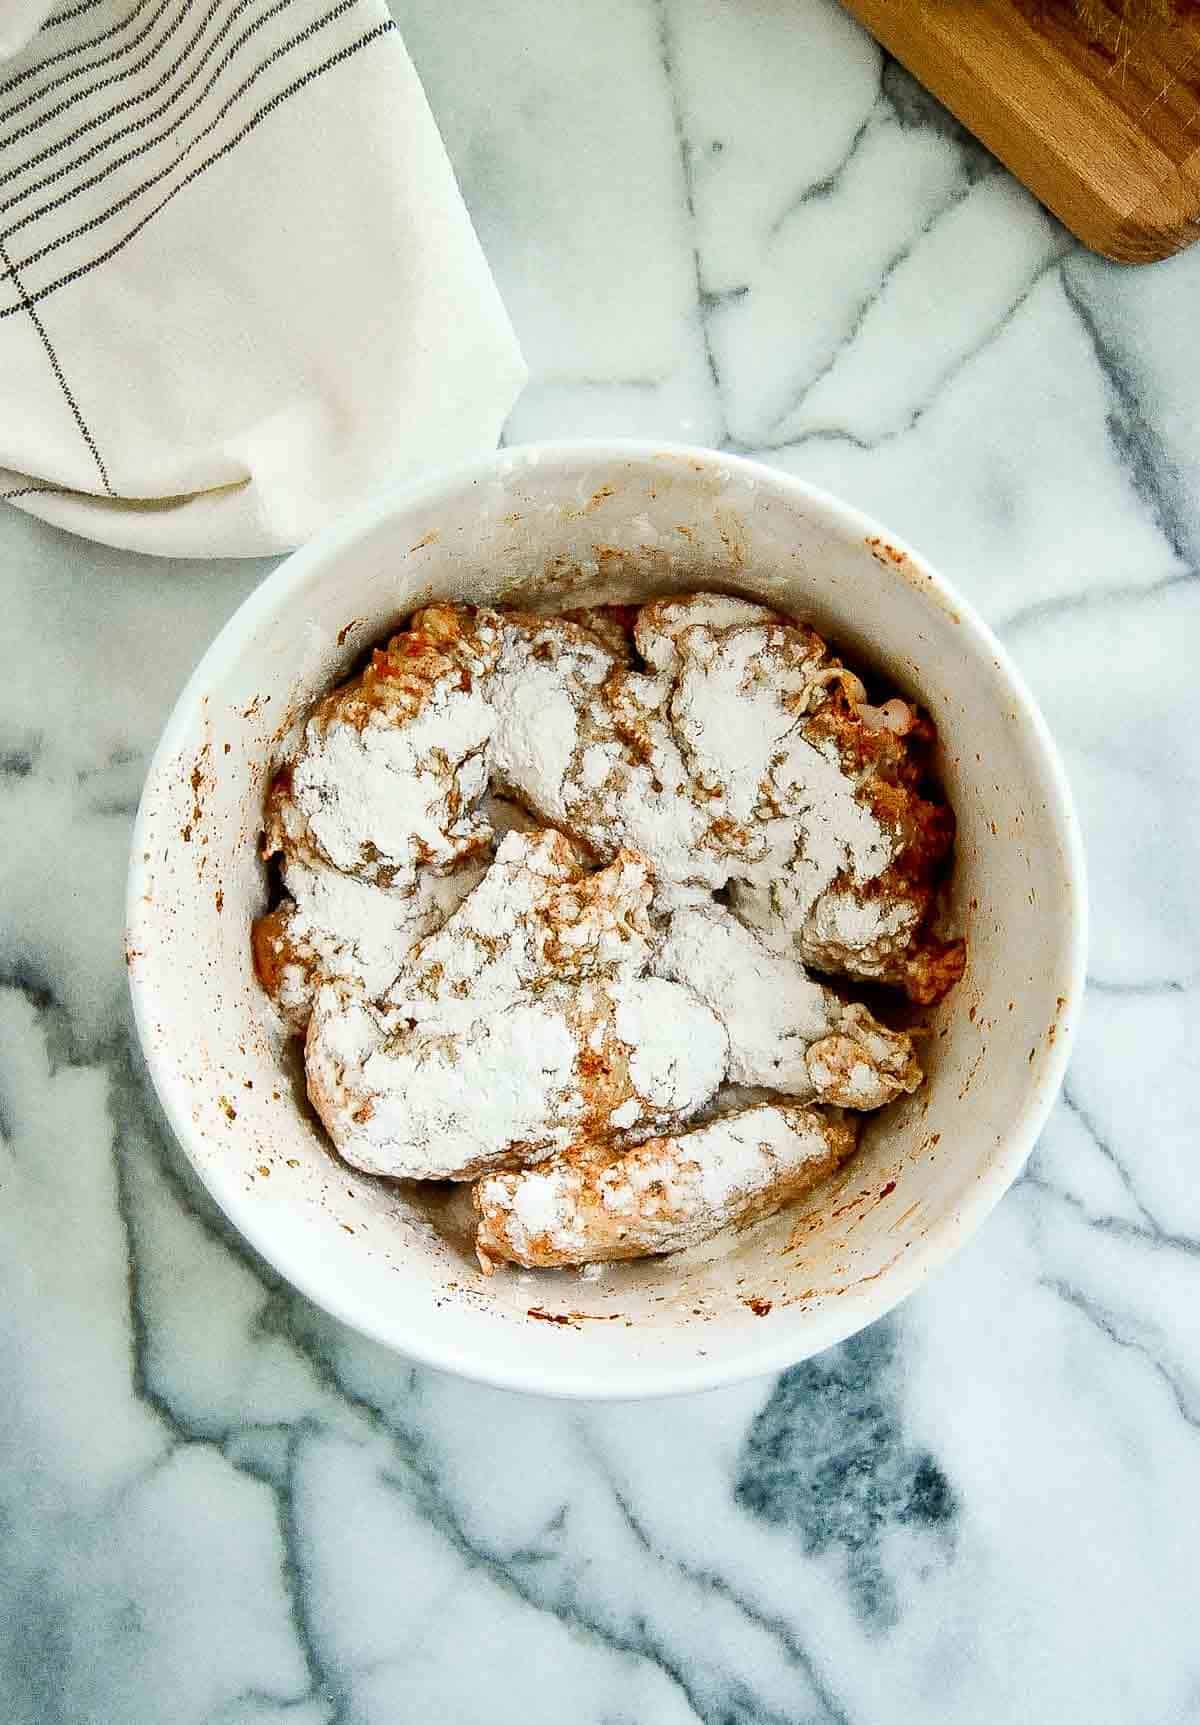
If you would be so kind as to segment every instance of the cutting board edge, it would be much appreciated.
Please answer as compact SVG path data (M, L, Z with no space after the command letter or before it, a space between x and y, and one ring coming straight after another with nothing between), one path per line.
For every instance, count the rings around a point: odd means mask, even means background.
M1085 175L1071 153L1065 123L1063 142L1033 128L1024 111L1029 107L987 83L964 53L952 51L944 32L921 28L915 8L896 0L841 0L842 6L988 148L1086 247L1116 262L1133 263L1160 261L1200 240L1200 144L1179 168L1120 115L1114 134L1116 156L1140 154L1141 196L1128 200L1114 198L1098 180ZM1029 62L1034 92L1048 100L1051 94L1046 51L1039 43L1039 60ZM1093 116L1083 115L1078 101L1067 104L1082 132ZM979 8L972 8L971 23L978 37ZM1083 92L1084 80L1076 79L1076 92ZM1006 16L1006 29L1011 34L1012 20Z

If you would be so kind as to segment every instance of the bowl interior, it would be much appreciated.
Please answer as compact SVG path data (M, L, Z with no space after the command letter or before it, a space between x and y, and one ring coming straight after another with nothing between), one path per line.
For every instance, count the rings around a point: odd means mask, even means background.
M1019 1170L1055 1089L1078 999L1082 912L1073 824L1045 731L991 637L917 558L853 512L767 469L688 450L509 452L475 473L410 493L298 553L249 600L214 644L179 703L150 771L137 828L130 890L129 965L140 1031L156 1086L189 1156L229 1216L284 1274L338 1316L408 1354L496 1382L565 1393L628 1394L700 1387L795 1361L856 1329L899 1299L974 1226ZM941 735L940 773L959 820L951 921L969 937L968 976L930 1019L926 1086L870 1126L858 1157L796 1210L684 1254L602 1269L481 1275L466 1247L447 1237L426 1193L363 1177L336 1161L305 1101L298 1053L281 1035L250 968L249 925L266 901L257 848L265 781L295 719L409 611L435 598L514 602L548 608L711 586L763 599L813 622L856 662L876 667L931 709Z

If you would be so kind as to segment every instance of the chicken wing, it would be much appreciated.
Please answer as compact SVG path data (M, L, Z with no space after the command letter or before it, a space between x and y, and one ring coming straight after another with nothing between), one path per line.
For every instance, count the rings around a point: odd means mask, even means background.
M413 617L410 627L374 653L365 671L321 702L306 723L295 758L276 776L268 801L264 854L307 854L359 879L387 886L412 886L419 865L448 869L490 844L491 830L475 809L488 784L487 747L495 718L482 681L495 662L500 638L491 614L462 607L431 607Z
M607 868L588 874L579 849L557 831L508 835L484 878L438 932L415 946L379 1005L340 984L319 991L305 1043L309 1094L339 1152L360 1169L395 1176L466 1179L490 1167L522 1165L572 1144L633 1136L683 1122L712 1097L726 1072L728 1039L719 1019L685 987L643 974L651 954L650 879L643 860L623 852Z
M616 1260L675 1251L704 1241L726 1227L772 1214L837 1167L855 1149L857 1128L853 1120L789 1103L765 1103L717 1119L678 1136L658 1137L631 1149L594 1157L558 1156L541 1168L484 1177L476 1188L477 1252L485 1272L504 1260L530 1268Z
M797 960L771 951L754 932L716 904L683 906L672 911L653 965L656 974L686 985L721 1018L730 1040L728 1079L737 1085L767 1088L798 1099L814 1098L853 1108L874 1109L919 1086L923 1077L908 1035L887 1030L861 1005L845 1006L833 991L811 977Z

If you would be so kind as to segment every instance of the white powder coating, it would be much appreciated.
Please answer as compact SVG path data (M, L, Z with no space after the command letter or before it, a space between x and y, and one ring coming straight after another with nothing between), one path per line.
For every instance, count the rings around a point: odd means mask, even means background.
M918 930L924 906L916 895L885 900L830 885L821 891L821 874L804 854L795 852L777 861L773 877L764 867L756 878L743 878L730 883L729 904L740 921L753 928L773 951L791 954L821 970L863 978L888 980L898 957L909 949Z
M700 594L648 604L638 614L634 637L652 670L634 671L597 635L561 619L495 617L501 645L489 686L497 717L490 755L494 776L529 806L582 839L604 860L623 845L643 855L659 881L715 889L731 883L731 904L784 949L802 938L820 963L822 940L806 923L834 882L873 883L896 857L897 844L864 802L830 738L806 734L805 719L824 705L833 684L862 697L862 684L836 662L812 629L782 622L766 608L722 595ZM878 894L854 899L862 938L829 945L849 970L894 906ZM769 904L763 898L778 882L779 892Z
M575 846L558 831L508 834L484 878L436 933L415 945L379 1006L347 987L325 987L317 997L305 1044L309 1094L341 1155L367 1172L414 1178L472 1178L488 1167L535 1161L570 1144L611 1133L654 1130L683 1121L711 1098L726 1071L726 1033L711 1011L682 986L637 976L650 960L649 878L642 860L624 852L607 868L588 875Z
M630 1077L639 1097L656 1113L683 1116L691 1107L693 1098L709 1083L713 1092L728 1070L729 1039L719 1016L712 1010L679 1015L679 990L671 982L649 977L616 985L613 990L615 1035L627 1046Z
M655 601L641 607L638 613L634 631L635 643L644 660L653 670L661 673L670 670L675 661L677 640L683 630L694 625L706 625L711 629L722 629L744 624L781 622L780 615L757 603L725 594L700 593Z
M773 953L756 934L719 906L684 905L673 912L654 962L655 973L686 985L723 1021L729 1037L728 1080L739 1085L765 1088L801 1099L812 1097L852 1108L876 1109L904 1090L913 1090L921 1079L909 1036L888 1030L862 1005L845 1006L832 990L812 979L796 960Z
M787 910L784 924L791 927L793 944L803 957L832 970L842 970L867 979L887 976L890 960L909 945L919 919L921 907L911 899L880 905L848 891L829 891L805 913L799 901Z
M585 718L597 701L597 692L618 661L615 655L584 627L564 621L515 615L496 619L502 645L488 685L496 719L489 757L493 779L546 820L565 820L571 797L571 773L577 769Z
M410 887L383 889L317 861L298 856L287 861L282 875L291 903L279 920L283 971L277 1003L296 1029L304 1030L315 993L323 981L339 980L352 984L369 999L387 990L414 944L439 926L483 876L487 864L469 862L452 874L440 877L424 870Z
M493 725L493 711L480 693L441 686L434 690L421 713L402 729L390 725L382 708L371 716L361 730L347 723L333 723L320 732L312 721L305 734L305 750L293 773L293 797L319 853L337 869L362 872L368 879L414 878L419 862L449 865L487 840L487 827L470 811L487 787L486 747Z
M729 1035L728 1078L736 1084L767 1086L802 1099L813 1092L805 1057L809 1045L830 1032L838 1022L842 1006L830 990L811 979L798 963L770 952L758 937L718 905L679 908L672 916L653 966L656 974L687 985L721 1018Z
M518 999L546 964L543 948L557 926L555 889L581 881L585 872L580 852L561 832L549 830L507 834L481 882L437 933L422 942L390 989L386 1005L395 1017L455 1029L472 1024L484 1011L496 1011ZM635 959L648 950L641 929L648 889L640 877L624 886L624 868L589 879L588 916L579 916L597 969L606 961L619 966L627 947ZM580 893L570 900L582 908Z
M597 743L589 744L584 750L581 758L579 775L580 785L585 792L591 792L601 788L622 763L622 751L616 743Z
M856 1145L855 1127L839 1116L789 1104L763 1104L716 1120L678 1136L655 1139L633 1149L583 1161L557 1157L543 1169L484 1177L474 1198L480 1217L476 1247L485 1270L503 1259L531 1268L588 1261L598 1262L674 1251L700 1243L730 1224L771 1214L846 1159Z
M372 1000L387 990L414 944L440 927L487 872L488 858L470 856L451 872L441 875L428 868L417 871L415 882L385 887L330 867L303 842L287 849L281 875L287 896L273 916L260 925L279 976L274 998L288 1026L301 1035L306 1029L315 993L324 982L336 980L353 984ZM526 829L532 824L524 810L495 796L486 796L480 810L497 834Z
M639 1118L641 1111L638 1098L631 1097L612 1111L609 1116L609 1125L615 1130L624 1131L634 1126Z
M675 641L678 659L677 680L671 703L672 715L695 777L709 790L719 792L730 815L748 822L760 808L767 813L778 759L793 746L808 702L817 686L813 679L826 660L820 643L783 626L742 625L715 632L707 625L682 628Z
M309 1094L343 1157L369 1172L415 1178L485 1179L479 1195L481 1254L535 1265L670 1250L790 1197L797 1168L807 1181L850 1151L852 1127L797 1105L807 1099L857 1110L876 1108L921 1082L911 1043L809 976L804 966L895 981L922 929L929 893L895 870L902 840L873 812L900 793L871 777L889 745L862 747L854 729L899 740L924 722L901 701L868 708L863 687L810 629L737 597L697 593L642 606L633 633L646 670L638 670L620 612L598 610L554 618L432 606L311 715L269 801L265 850L282 853L285 903L261 922L277 1004L306 1039ZM670 1137L698 1114L706 1124Z
M416 1178L465 1178L495 1164L511 1144L520 1143L531 1160L570 1143L572 1122L583 1108L575 1087L576 1042L559 999L517 1001L478 1020L469 1039L457 1039L423 1028L395 1038L380 1012L328 985L317 996L305 1045L308 1091L341 1155L359 1169L379 1175Z
M268 850L305 846L335 868L386 885L413 885L419 865L445 869L488 844L490 829L475 808L488 785L488 746L496 716L480 682L493 668L500 644L491 614L475 616L457 607L432 607L414 617L411 630L376 655L365 674L322 701L304 727L288 783L276 799L268 824Z
M642 855L656 875L721 883L722 873L702 847L709 816L695 801L686 766L666 715L670 683L627 669L623 659L586 628L562 619L517 616L498 619L503 644L488 684L497 717L489 754L494 779L546 820L562 824L605 861L623 846Z
M702 627L685 628L677 636L680 670L670 709L692 772L730 821L751 828L747 867L734 865L728 873L740 883L731 900L737 908L782 878L787 906L775 913L789 930L800 927L824 891L842 875L867 882L881 874L895 855L895 841L858 797L855 781L846 774L832 741L805 735L805 716L825 701L831 666L823 643L808 631L778 625L735 626L716 635Z

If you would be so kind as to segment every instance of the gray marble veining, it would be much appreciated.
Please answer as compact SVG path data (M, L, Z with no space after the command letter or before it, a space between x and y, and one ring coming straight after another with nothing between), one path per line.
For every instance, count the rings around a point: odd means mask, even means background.
M1200 251L1136 272L1091 258L827 0L610 0L610 4L397 0L396 9L534 373L506 437L617 433L693 439L759 455L849 497L919 545L977 603L1019 660L1062 746L1085 825L1094 904L1089 1006L1064 1095L1026 1174L972 1245L891 1320L777 1380L663 1405L568 1407L488 1391L407 1367L307 1306L242 1246L195 1184L161 1121L132 1045L120 958L121 897L129 829L150 748L187 671L266 565L159 564L67 539L9 509L0 515L4 664L0 685L0 1530L0 1716L11 1725L475 1725L675 1725L950 1725L1180 1725L1200 1718L1195 1555L1200 1543L1200 1213L1195 1095L1200 1087L1200 742L1195 685L1200 656Z

